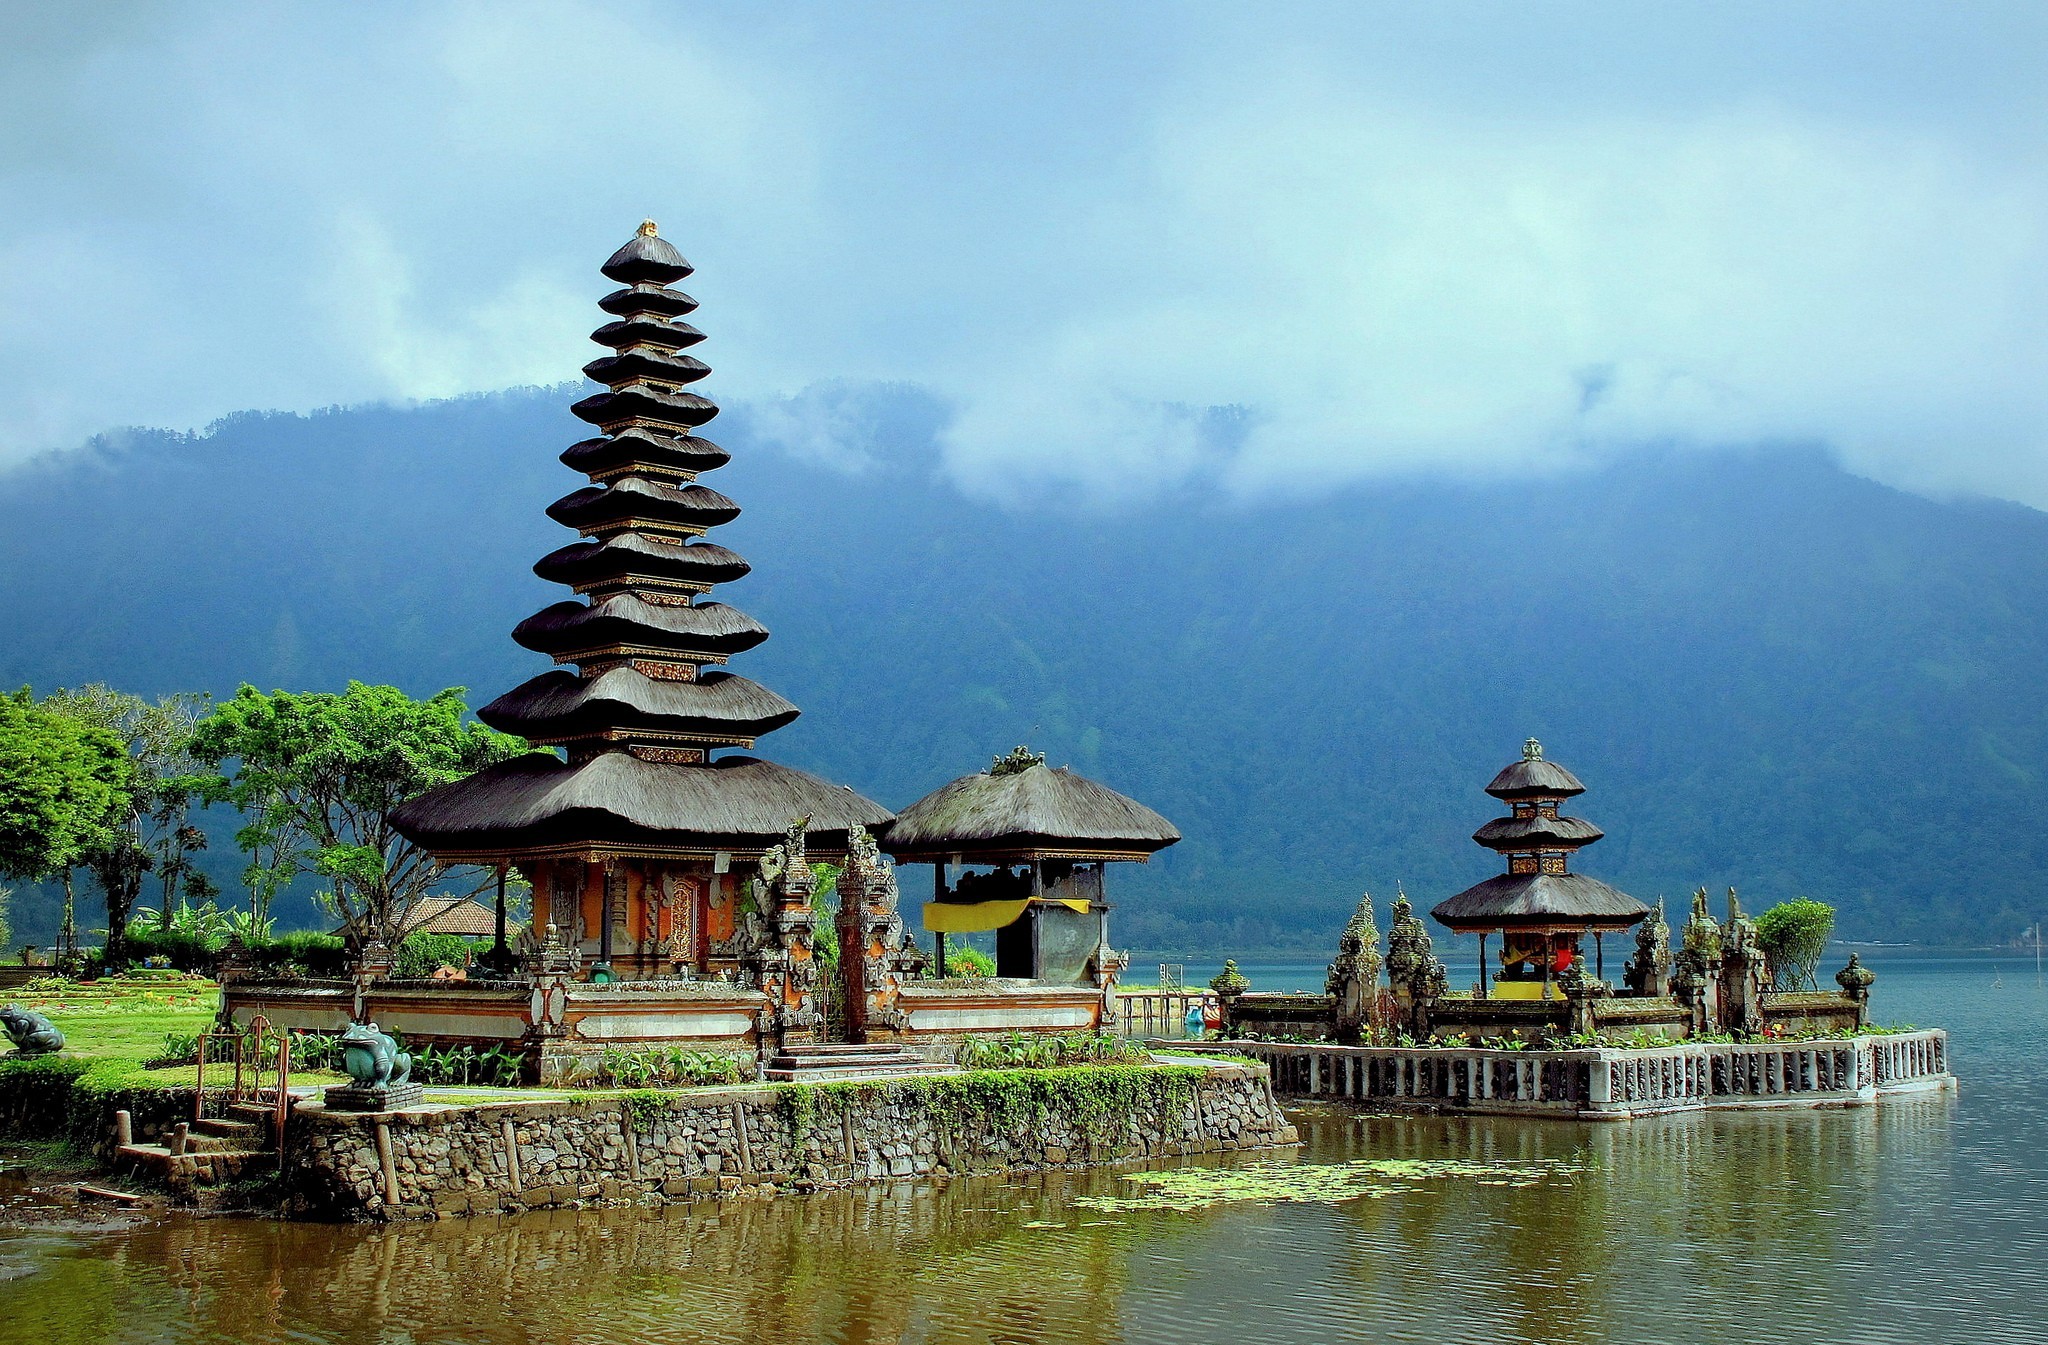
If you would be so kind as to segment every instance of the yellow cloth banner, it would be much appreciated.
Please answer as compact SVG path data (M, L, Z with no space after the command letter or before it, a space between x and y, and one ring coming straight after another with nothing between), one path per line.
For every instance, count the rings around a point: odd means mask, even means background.
M1500 1000L1522 1000L1563 999L1563 994L1553 981L1548 986L1542 981L1506 981L1496 980L1490 987L1489 998Z
M927 902L923 908L924 927L927 931L953 934L989 931L1004 927L1017 920L1033 899L1026 898L975 903ZM1048 904L1056 902L1080 913L1091 910L1089 900L1072 898L1046 899Z

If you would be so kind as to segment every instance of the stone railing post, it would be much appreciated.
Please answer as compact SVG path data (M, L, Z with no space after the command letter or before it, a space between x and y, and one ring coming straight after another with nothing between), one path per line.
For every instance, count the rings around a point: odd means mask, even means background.
M1210 988L1217 994L1220 1008L1220 1035L1226 1038L1236 1038L1240 1030L1235 1007L1237 999L1250 989L1250 982L1239 971L1234 959L1227 959L1223 969L1210 983Z

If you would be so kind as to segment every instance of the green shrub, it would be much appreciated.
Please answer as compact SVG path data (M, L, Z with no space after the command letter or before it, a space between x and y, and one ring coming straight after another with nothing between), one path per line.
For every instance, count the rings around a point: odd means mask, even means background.
M996 975L996 964L989 955L967 944L947 948L946 961L946 972L949 977L992 977Z
M595 1071L581 1083L589 1087L640 1089L659 1087L690 1087L740 1083L748 1071L737 1056L679 1048L649 1047L634 1049L607 1046L600 1057Z
M520 1053L503 1047L466 1044L429 1045L411 1048L411 1078L423 1084L450 1086L514 1087L521 1082L525 1060ZM336 1050L334 1068L340 1068L340 1052Z
M1756 918L1757 941L1769 958L1773 987L1782 991L1816 987L1815 971L1831 937L1836 915L1833 906L1803 897L1778 904Z
M1149 1052L1134 1041L1108 1034L1088 1033L1036 1034L1010 1033L999 1036L968 1037L957 1051L957 1062L968 1069L1051 1068L1085 1064L1138 1063L1149 1059Z
M469 963L472 949L469 941L457 935L416 931L402 940L395 952L392 974L395 979L427 979L442 966L465 968Z
M173 968L182 972L210 973L215 967L224 936L180 925L166 931L158 921L136 921L129 925L126 954L133 964L148 964Z
M296 931L283 934L251 948L251 953L260 969L279 972L298 971L315 978L334 978L349 975L350 957L346 942L341 936L317 931Z

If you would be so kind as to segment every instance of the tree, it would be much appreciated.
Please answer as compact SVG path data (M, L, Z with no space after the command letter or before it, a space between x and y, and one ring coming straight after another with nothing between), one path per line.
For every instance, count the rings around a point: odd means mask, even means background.
M344 693L262 693L247 684L199 724L193 743L194 755L218 772L201 786L208 801L234 803L249 820L236 839L251 856L251 893L271 893L301 874L319 874L332 884L322 899L343 922L351 942L358 946L375 937L395 946L404 913L445 878L443 866L398 834L387 821L390 810L418 794L529 750L524 740L465 721L464 689L451 688L419 701L394 688L351 681ZM473 896L496 879L486 870L467 894Z
M25 689L0 696L0 875L34 880L61 874L66 892L64 953L70 951L72 869L106 848L135 805L136 768L119 737L107 729L51 712Z
M51 714L112 734L124 747L133 767L129 806L80 857L105 894L108 912L107 961L116 965L126 960L127 929L147 875L155 871L161 879L166 913L181 882L189 889L212 886L192 867L191 852L204 846L204 833L189 823L190 809L197 793L199 764L190 751L192 732L211 699L202 693L176 693L152 701L96 683L74 690L57 690L43 700L42 707Z
M1769 958L1774 989L1816 988L1816 968L1827 947L1835 923L1836 909L1825 903L1805 898L1797 898L1774 906L1756 918L1757 940Z

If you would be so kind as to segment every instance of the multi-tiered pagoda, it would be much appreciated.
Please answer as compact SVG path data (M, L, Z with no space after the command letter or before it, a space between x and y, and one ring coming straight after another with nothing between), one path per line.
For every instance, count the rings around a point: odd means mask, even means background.
M1604 969L1599 940L1602 933L1624 931L1651 913L1643 903L1594 878L1569 871L1570 856L1604 836L1591 822L1560 814L1561 803L1586 791L1572 772L1544 758L1541 744L1533 737L1524 744L1523 758L1500 771L1484 791L1508 805L1511 815L1487 822L1474 835L1475 842L1504 856L1508 871L1446 899L1433 909L1433 917L1454 931L1481 935L1481 990L1486 991L1486 938L1492 931L1502 933L1501 971L1492 993L1498 998L1540 998L1556 996L1555 981L1581 955L1584 936L1594 936L1596 974Z
M592 482L549 506L548 515L582 535L533 567L578 594L521 622L512 638L566 666L519 685L478 712L484 723L563 753L526 755L421 795L391 813L393 826L442 861L516 867L533 885L533 929L549 928L607 974L711 973L733 966L744 952L745 882L796 821L806 820L808 852L828 857L846 852L850 829L885 825L892 813L848 789L796 770L735 753L800 714L784 697L722 666L769 635L752 617L707 597L714 587L747 574L747 562L704 536L741 512L735 502L696 481L730 456L694 431L718 413L714 403L691 390L710 370L689 351L704 335L682 320L698 303L671 286L693 270L650 220L601 269L621 287L598 302L612 318L591 335L611 352L583 367L606 390L576 403L571 410L602 432L560 455Z

